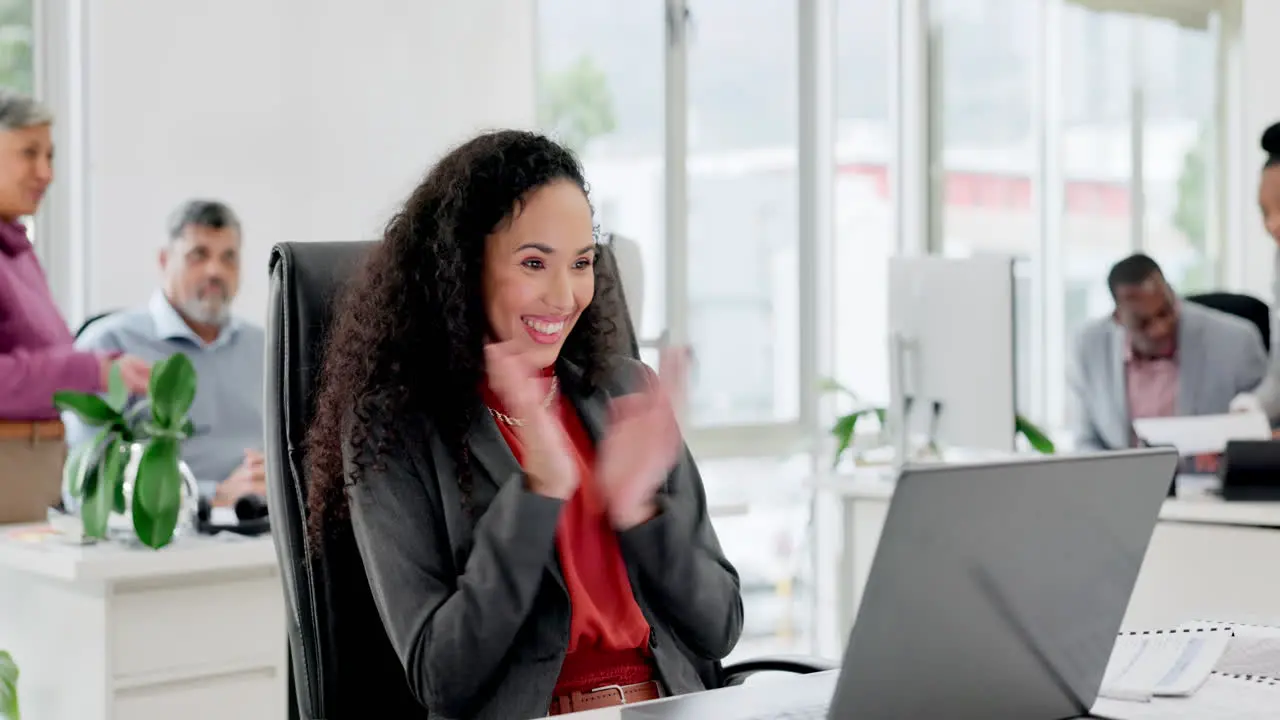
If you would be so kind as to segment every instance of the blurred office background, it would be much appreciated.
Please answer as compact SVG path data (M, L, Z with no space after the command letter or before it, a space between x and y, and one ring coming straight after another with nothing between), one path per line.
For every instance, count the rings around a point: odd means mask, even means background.
M601 228L639 243L644 269L642 337L652 352L664 342L690 342L698 359L687 431L707 483L720 537L743 576L749 628L739 653L810 650L828 603L815 595L810 477L832 464L826 429L838 406L819 381L832 376L873 403L888 400L887 259L896 253L1010 253L1018 257L1018 394L1022 412L1056 433L1068 425L1064 378L1071 337L1086 319L1111 310L1104 277L1110 263L1138 249L1156 256L1181 292L1234 288L1270 301L1273 245L1262 230L1255 199L1261 129L1279 118L1280 4L1272 0L351 0L0 0L0 82L34 92L57 110L57 178L33 236L68 321L147 300L168 211L187 196L222 197L244 218L246 269L238 313L258 321L266 315L266 256L275 241L370 239L436 156L475 131L499 126L542 127L576 148L586 165Z

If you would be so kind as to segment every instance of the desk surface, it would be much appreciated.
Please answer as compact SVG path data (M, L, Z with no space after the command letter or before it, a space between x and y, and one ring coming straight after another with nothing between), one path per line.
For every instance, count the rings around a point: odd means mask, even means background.
M770 720L812 707L825 708L834 694L838 670L808 675L765 674L743 686L681 696L632 705L594 710L562 716L579 720L738 720ZM1246 682L1234 686L1226 679L1224 687L1212 687L1212 681L1190 698L1160 698L1154 714L1152 705L1100 699L1094 706L1094 712L1121 720L1136 720L1155 717L1212 717L1273 718L1274 698L1280 698L1275 688ZM1267 707L1261 714L1252 714L1251 709ZM826 718L825 710L813 717Z
M54 533L44 524L0 525L0 569L14 570L68 582L113 582L228 570L271 570L277 568L277 556L270 536L251 538L221 534L217 536L187 536L177 538L169 545L159 551L115 542L100 542L89 545L75 544Z
M1200 478L1179 479L1179 495L1164 502L1160 515L1162 521L1171 522L1280 528L1280 502L1250 502L1226 501L1211 493L1212 484ZM828 493L844 498L872 501L888 501L893 495L894 483L878 474L868 475L837 475L820 479L815 484L819 492Z

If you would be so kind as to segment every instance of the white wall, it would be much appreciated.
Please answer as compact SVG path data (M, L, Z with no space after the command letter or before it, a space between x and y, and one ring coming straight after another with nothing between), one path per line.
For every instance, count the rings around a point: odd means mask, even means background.
M1271 124L1280 120L1280 85L1277 74L1280 63L1280 44L1276 41L1280 28L1280 3L1275 0L1243 0L1240 39L1235 55L1228 64L1235 76L1228 81L1238 83L1234 107L1236 117L1230 129L1238 133L1229 160L1235 160L1229 181L1229 211L1235 215L1228 219L1228 243L1237 250L1233 269L1239 286L1270 303L1275 301L1272 291L1276 246L1264 231L1257 204L1257 182L1265 156L1259 145L1261 134Z
M240 213L245 226L243 284L237 311L256 322L264 320L267 290L266 260L275 241L348 240L375 238L393 210L439 154L479 129L534 124L534 9L530 0L114 0L86 3L87 177L88 313L143 302L156 284L155 260L169 211L185 198L196 196L224 198Z

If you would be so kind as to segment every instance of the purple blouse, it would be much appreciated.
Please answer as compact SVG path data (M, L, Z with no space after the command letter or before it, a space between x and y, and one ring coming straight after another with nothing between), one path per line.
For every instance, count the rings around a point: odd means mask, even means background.
M72 336L50 293L43 271L21 224L0 220L0 420L52 420L58 416L52 404L52 395L57 390L102 391L99 355L74 349Z

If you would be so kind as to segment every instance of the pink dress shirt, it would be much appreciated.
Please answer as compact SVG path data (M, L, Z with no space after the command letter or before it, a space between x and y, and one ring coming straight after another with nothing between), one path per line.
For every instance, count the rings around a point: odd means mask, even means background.
M43 420L57 418L57 413L52 404L52 395L57 390L101 391L100 361L97 353L74 350L72 336L50 293L43 271L21 224L0 220L0 420Z
M1126 339L1126 351L1125 362L1127 397L1130 419L1169 417L1177 415L1179 370L1176 352L1168 357L1144 357L1136 354Z

